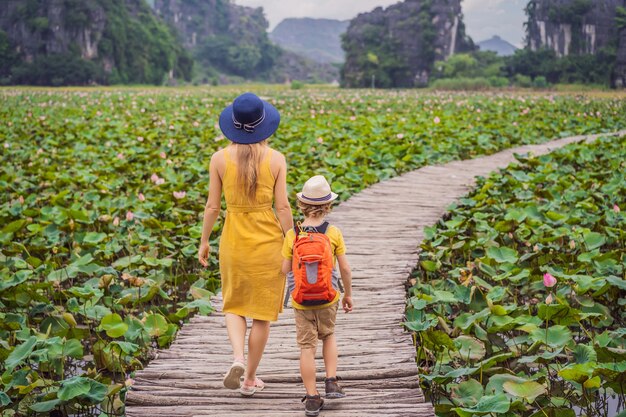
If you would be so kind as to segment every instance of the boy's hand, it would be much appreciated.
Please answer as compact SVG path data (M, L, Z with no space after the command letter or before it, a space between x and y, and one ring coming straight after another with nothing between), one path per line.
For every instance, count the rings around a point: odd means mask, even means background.
M351 312L353 308L353 304L352 297L346 296L344 296L342 300L342 306L345 312L347 313Z

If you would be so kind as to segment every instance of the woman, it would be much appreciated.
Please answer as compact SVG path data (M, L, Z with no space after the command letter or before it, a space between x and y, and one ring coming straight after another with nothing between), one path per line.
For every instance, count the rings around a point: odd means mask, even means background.
M219 261L222 284L223 307L228 335L233 350L234 362L224 378L224 386L230 389L240 389L241 395L250 396L265 386L256 374L269 334L271 321L276 321L282 308L285 280L281 270L281 250L284 232L293 228L292 212L288 200L286 182L286 163L283 155L267 146L266 140L279 128L280 116L275 108L252 93L244 93L222 112L219 122L222 132L232 143L212 156L210 164L210 180L208 201L205 208L202 235L198 256L201 264L206 267L210 250L209 243L210 234L220 211L222 189L225 196L227 212L219 247ZM253 320L248 342L248 360L245 366L244 347L247 328L246 317ZM245 372L244 383L240 384L240 378ZM276 214L272 208L272 199L275 204Z

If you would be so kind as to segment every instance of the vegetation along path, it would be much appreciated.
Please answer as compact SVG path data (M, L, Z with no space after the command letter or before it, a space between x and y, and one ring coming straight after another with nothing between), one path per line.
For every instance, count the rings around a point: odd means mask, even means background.
M349 250L349 259L353 269L355 312L348 314L338 313L337 336L340 355L339 374L343 379L348 396L343 400L327 401L324 416L434 416L433 407L426 402L419 386L412 337L401 326L405 309L405 282L418 261L418 245L423 236L423 227L433 225L444 213L447 207L470 189L476 176L483 176L514 161L514 154L542 154L576 141L593 140L599 136L575 136L543 144L518 147L489 156L437 166L428 166L374 185L339 205L333 212L331 221L342 228ZM217 313L209 317L197 316L179 332L178 338L169 349L161 351L147 368L137 373L133 390L127 394L127 417L288 416L303 415L300 399L304 391L300 380L293 314L288 308L273 327L259 373L268 386L252 398L242 398L238 392L223 389L222 376L231 362L229 343L221 314ZM322 377L322 362L318 360L318 376Z

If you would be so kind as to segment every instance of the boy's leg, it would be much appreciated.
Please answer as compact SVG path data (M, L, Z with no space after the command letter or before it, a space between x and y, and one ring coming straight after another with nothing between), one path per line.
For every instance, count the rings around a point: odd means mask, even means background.
M301 377L306 390L307 395L313 396L318 394L316 386L316 371L315 358L316 348L301 348L300 361L300 365Z
M262 357L269 336L270 328L270 321L253 320L252 326L248 341L248 361L245 374L245 380L249 382L253 383L256 378L256 372Z
M337 383L337 373L338 351L335 335L335 327L336 315L338 307L338 302L333 305L318 312L319 322L318 326L320 337L323 341L323 355L325 366L326 375L325 384L325 388L326 398L332 399L346 397L343 388Z
M332 378L336 377L337 372L338 352L335 335L333 334L323 340L323 356L325 367L326 374L326 378Z
M335 335L335 326L338 303L337 303L318 312L318 327L319 337L323 342L323 356L325 365L326 375L327 378L336 377L338 357L338 352Z
M307 311L294 309L296 328L297 343L300 348L300 366L301 376L308 396L317 395L316 382L316 372L315 357L318 339L315 315L313 311Z

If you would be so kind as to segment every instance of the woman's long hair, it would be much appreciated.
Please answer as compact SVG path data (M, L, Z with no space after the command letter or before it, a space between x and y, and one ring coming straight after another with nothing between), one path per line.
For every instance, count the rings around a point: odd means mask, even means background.
M238 173L237 179L238 183L242 188L250 201L255 201L258 182L259 170L262 160L265 148L267 144L265 140L254 144L233 144L236 150Z

